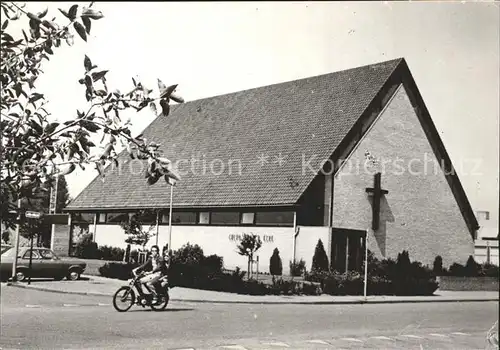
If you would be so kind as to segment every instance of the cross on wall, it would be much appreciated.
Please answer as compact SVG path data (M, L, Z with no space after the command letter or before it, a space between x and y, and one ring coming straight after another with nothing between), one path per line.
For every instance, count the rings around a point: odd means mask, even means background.
M381 188L381 173L379 172L374 175L374 186L372 187L366 188L366 192L372 195L373 199L372 212L372 228L374 231L378 230L380 221L380 201L383 195L388 194L388 191Z

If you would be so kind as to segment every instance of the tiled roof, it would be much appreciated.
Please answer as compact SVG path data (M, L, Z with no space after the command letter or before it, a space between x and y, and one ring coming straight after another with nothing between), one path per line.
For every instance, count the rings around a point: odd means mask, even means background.
M310 163L315 170L320 170L322 160L328 159L403 59L397 59L347 70L188 102L173 106L170 116L156 118L145 130L143 134L146 139L160 143L165 156L173 161L184 160L178 164L183 176L174 189L174 207L257 206L291 205L296 203L316 174L302 164L315 156ZM170 187L162 179L152 186L148 185L143 173L130 173L130 165L122 162L130 160L127 154L122 154L119 162L123 163L120 176L116 168L106 175L104 182L99 178L94 179L66 209L72 210L79 209L112 209L169 206ZM268 162L262 166L258 159L260 155L268 156ZM285 158L281 166L274 161L281 154ZM209 169L212 161L215 174ZM230 160L233 172L229 172ZM237 167L241 161L241 173ZM193 157L199 161L192 162Z

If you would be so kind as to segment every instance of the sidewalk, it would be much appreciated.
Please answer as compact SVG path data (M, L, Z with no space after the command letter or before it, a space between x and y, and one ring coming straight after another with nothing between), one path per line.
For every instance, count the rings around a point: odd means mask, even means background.
M407 303L430 302L460 302L483 301L499 301L499 292L479 291L436 291L434 296L368 296L366 300L361 296L332 296L328 295L312 296L278 296L274 295L258 296L184 288L180 287L175 287L170 290L170 300L174 301L193 302L222 303L267 304L351 304L374 303ZM126 285L128 281L123 281L94 276L82 276L84 280L74 281L32 281L30 286L26 283L8 283L12 287L34 289L65 294L104 296L112 297L116 290L122 285Z

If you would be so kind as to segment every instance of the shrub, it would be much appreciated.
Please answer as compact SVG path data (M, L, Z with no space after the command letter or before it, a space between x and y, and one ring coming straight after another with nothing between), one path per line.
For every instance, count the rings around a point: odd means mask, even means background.
M111 262L113 263L107 263L100 267L99 270L100 275L104 277L113 278L122 280L126 280L132 278L132 269L138 266L138 264L117 263Z
M93 242L93 238L91 233L86 233L88 234L83 235L80 241L76 244L75 251L75 256L79 258L88 259L98 259L99 257L98 246L96 242Z
M444 271L445 275L461 277L494 277L499 278L499 267L488 263L479 264L475 262L472 256L470 256L465 266L458 263L454 263L449 267L448 271Z
M122 248L108 246L104 245L105 246L100 246L98 249L98 256L101 260L118 261L123 261L124 256L125 252Z
M269 267L271 275L277 275L281 276L282 274L283 267L282 266L282 261L280 257L278 248L275 248L272 255L270 259L270 267Z
M305 262L302 258L298 262L294 260L289 262L290 272L291 275L296 277L301 276L306 273Z
M433 272L437 275L442 275L444 271L443 266L443 261L441 256L436 256L436 257L433 264Z
M319 239L315 249L315 252L313 257L312 266L311 270L316 271L328 271L329 267L328 258L322 242L321 239Z

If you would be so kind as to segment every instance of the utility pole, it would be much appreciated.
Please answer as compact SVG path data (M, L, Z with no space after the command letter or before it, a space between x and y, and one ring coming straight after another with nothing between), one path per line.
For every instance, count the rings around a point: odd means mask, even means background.
M18 209L17 210L18 212L16 229L15 240L15 254L12 266L12 280L14 283L17 279L16 277L17 263L17 259L19 247L19 236L21 221L21 201L19 198L17 204Z

